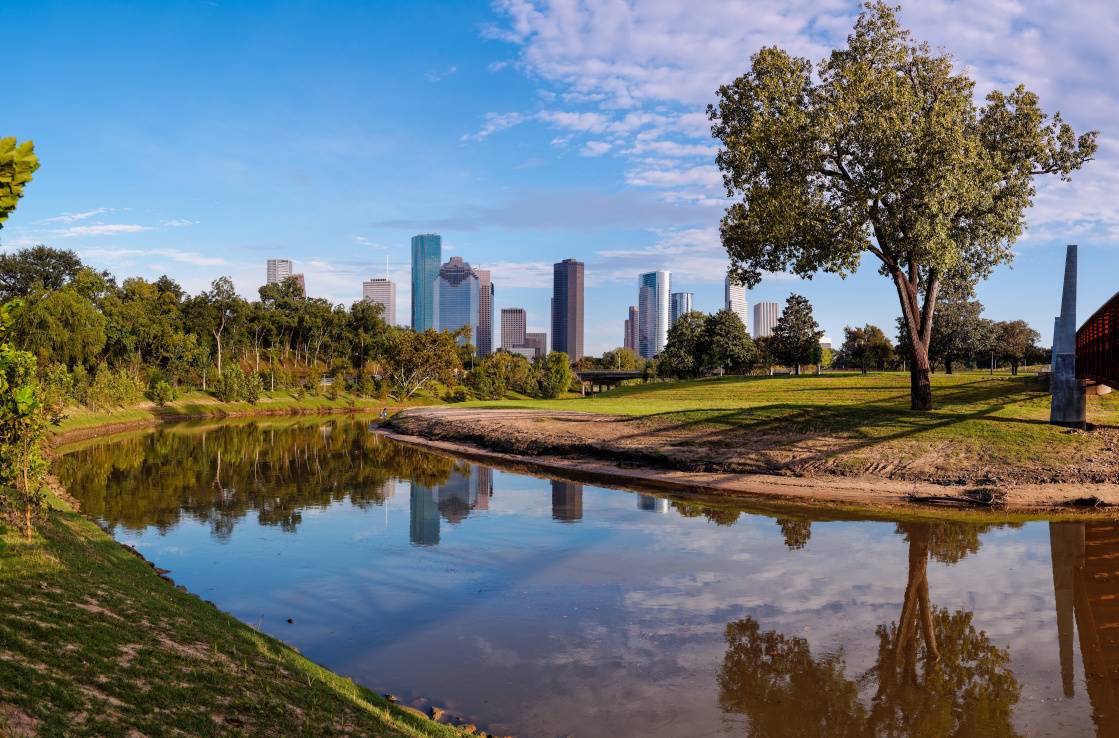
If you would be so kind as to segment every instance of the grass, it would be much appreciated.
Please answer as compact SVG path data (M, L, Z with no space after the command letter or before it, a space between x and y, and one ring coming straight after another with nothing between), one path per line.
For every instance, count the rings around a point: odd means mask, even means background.
M854 470L864 468L868 458L888 451L902 461L940 444L948 456L1008 465L1057 464L1074 449L1080 455L1110 452L1107 434L1071 434L1065 429L1048 424L1049 396L1046 386L1034 376L979 372L933 375L935 410L926 413L909 410L909 375L885 372L868 374L828 373L819 376L737 377L627 385L591 398L467 403L475 407L528 408L643 416L656 423L694 431L700 444L728 432L785 438L791 444L813 439L842 439L843 454ZM1119 426L1119 392L1088 399L1088 421L1101 426Z
M0 735L148 736L171 735L290 735L453 736L462 734L393 705L377 695L305 659L293 650L169 583L93 524L54 499L55 510L30 544L13 530L0 528L0 714Z

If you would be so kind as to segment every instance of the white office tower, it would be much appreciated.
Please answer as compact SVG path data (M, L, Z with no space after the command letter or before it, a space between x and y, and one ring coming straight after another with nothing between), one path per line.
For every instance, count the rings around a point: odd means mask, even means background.
M781 311L779 303L767 302L757 303L754 307L754 325L753 338L770 337L776 324Z
M670 272L661 270L639 275L638 324L639 355L651 360L662 351L667 342L667 335L670 323Z
M501 340L500 347L507 350L525 346L525 339L527 327L527 315L524 308L501 308L500 321Z
M382 305L382 318L390 325L396 325L396 315L395 310L396 294L395 283L386 278L373 278L363 283L363 300L370 303Z
M747 331L749 333L751 323L748 318L749 314L749 308L746 294L747 290L745 285L734 284L727 278L725 278L725 303L724 308L738 315Z
M267 269L266 284L274 284L279 283L293 274L293 264L291 260L285 259L267 259Z

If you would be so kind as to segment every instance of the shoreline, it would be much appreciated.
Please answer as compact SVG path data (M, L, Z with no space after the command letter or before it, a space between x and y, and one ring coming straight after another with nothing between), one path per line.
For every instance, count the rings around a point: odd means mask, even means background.
M395 417L376 431L393 440L519 471L540 474L556 474L616 486L675 493L685 497L705 497L721 501L776 502L811 509L824 509L842 506L861 508L872 514L893 511L930 514L949 511L1038 514L1058 513L1078 517L1095 513L1119 515L1119 483L1056 483L963 485L951 486L930 482L898 480L868 475L852 476L803 476L740 472L689 471L645 465L638 459L606 460L575 452L562 455L553 453L515 454L490 448L474 440L474 436L441 426L439 438L408 432L395 425ZM998 503L980 502L994 492L1000 494Z

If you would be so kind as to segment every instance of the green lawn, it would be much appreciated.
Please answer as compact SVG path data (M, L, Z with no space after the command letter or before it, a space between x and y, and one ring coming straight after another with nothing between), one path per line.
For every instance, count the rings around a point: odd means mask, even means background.
M859 457L856 467L866 463L868 455L881 454L886 443L894 454L918 454L937 444L943 444L951 456L987 459L997 463L1057 463L1071 449L1085 455L1106 450L1106 434L1074 434L1048 424L1049 396L1046 386L1033 376L980 372L933 375L935 410L924 413L909 410L909 375L891 372L863 375L852 373L826 373L820 376L736 377L629 385L589 398L468 403L475 407L528 408L644 416L652 422L690 428L707 438L717 437L720 431L786 438L790 444L826 437L845 439L848 449ZM1088 397L1088 421L1102 426L1119 426L1119 392L1104 397Z
M81 516L63 509L55 511L31 544L0 526L0 725L0 735L150 736L173 735L306 735L453 736L462 734L388 704L386 700L306 660L293 650L159 578L151 568Z

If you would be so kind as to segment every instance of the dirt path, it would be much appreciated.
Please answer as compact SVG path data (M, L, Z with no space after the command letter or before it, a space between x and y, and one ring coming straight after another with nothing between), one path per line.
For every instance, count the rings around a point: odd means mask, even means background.
M1077 507L1087 498L1097 498L1102 505L1119 505L1119 483L998 481L998 470L984 469L984 477L961 478L955 468L951 485L940 479L921 479L890 476L902 468L886 459L857 473L839 474L827 473L836 466L818 462L829 454L842 455L843 440L814 439L811 445L788 444L777 450L766 450L758 441L742 443L740 434L724 432L711 436L681 425L642 418L584 413L439 407L410 409L395 416L385 434L398 440L508 466L589 477L609 483L719 495L779 498L805 503L824 502L890 507L913 506L913 497L952 498L966 504L969 493L1004 496L1006 509L1029 510Z

